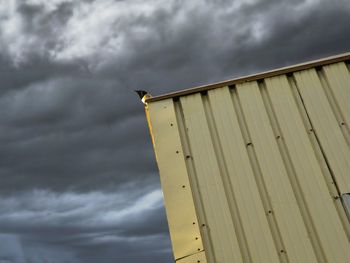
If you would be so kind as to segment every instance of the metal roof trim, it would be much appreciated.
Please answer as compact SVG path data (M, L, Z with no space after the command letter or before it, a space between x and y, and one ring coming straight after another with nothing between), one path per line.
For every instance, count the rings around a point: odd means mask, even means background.
M341 54L320 59L310 61L276 69L259 73L236 78L223 81L219 82L195 87L165 94L157 96L147 99L147 103L175 97L183 96L212 89L228 86L234 85L245 82L254 81L283 74L286 74L303 70L335 63L345 61L350 61L350 51L345 53Z

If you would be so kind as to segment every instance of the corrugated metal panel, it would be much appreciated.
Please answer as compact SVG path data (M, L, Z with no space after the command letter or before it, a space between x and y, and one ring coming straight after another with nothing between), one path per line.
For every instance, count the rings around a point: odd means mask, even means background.
M149 109L149 113L152 117L152 132L154 140L154 144L158 146L156 154L159 170L161 174L161 183L164 190L164 197L166 205L166 210L173 247L173 252L176 259L179 259L203 250L203 246L199 229L199 225L194 206L192 195L191 187L184 158L176 119L174 106L172 100L168 99L154 104Z
M306 67L294 73L271 75L263 79L240 82L230 86L212 88L198 92L152 101L146 106L160 173L175 258L178 262L220 262L224 263L239 262L291 262L295 263L324 262L350 262L350 225L340 197L350 191L350 75L348 66L343 62L331 63L314 68Z

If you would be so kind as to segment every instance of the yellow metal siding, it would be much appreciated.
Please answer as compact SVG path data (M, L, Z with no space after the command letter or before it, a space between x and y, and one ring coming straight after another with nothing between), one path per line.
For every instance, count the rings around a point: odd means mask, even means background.
M177 261L175 262L180 263L207 263L206 257L204 251L202 251L202 252L194 254L184 258Z
M231 260L238 262L242 262L238 241L235 234L227 236L227 232L231 233L235 233L234 225L231 219L229 203L224 191L224 184L220 177L220 167L215 157L213 142L210 135L200 94L197 94L193 96L181 98L181 102L183 109L185 121L185 125L188 131L188 136L196 173L197 179L201 194L204 206L204 211L206 218L206 224L210 229L210 233L217 261L227 262Z
M212 112L211 123L212 129L216 132L211 135L217 139L217 144L221 147L217 151L217 158L221 160L228 180L226 192L231 193L232 197L229 199L234 207L231 213L233 220L236 216L238 222L236 228L242 231L241 235L237 236L240 241L242 251L247 250L246 254L250 254L250 257L246 256L244 262L262 260L267 260L270 262L278 262L277 254L271 242L273 242L262 201L259 195L258 187L255 182L253 170L250 165L249 157L246 148L246 144L240 130L238 119L236 115L229 89L226 88L222 90L211 90L208 94L208 112ZM231 136L234 132L238 136Z
M350 225L341 202L341 195L350 192L350 72L344 61L320 67L266 78L258 81L254 80L228 87L220 87L202 92L150 102L147 107L162 185L175 258L176 262L206 262L210 263L255 262L269 263L274 262L306 263L313 262L345 263L350 261Z
M298 88L305 104L305 108L309 115L316 134L320 141L320 144L329 163L331 169L335 177L336 181L341 193L345 193L350 192L350 178L349 174L350 168L350 149L342 132L339 124L332 109L329 101L323 89L329 89L329 86L324 87L315 69L308 70L295 73L295 77ZM344 83L344 89L348 88L346 95L350 93L349 83ZM333 89L337 87L334 85Z
M311 240L314 244L315 252L318 256L319 262L323 262L323 258L333 259L334 257L328 254L332 247L337 247L340 241L347 243L344 231L342 227L340 219L336 216L337 214L332 197L329 192L323 175L312 148L311 142L308 138L308 130L305 129L295 101L293 95L291 88L286 77L283 76L271 78L266 80L267 89L280 130L285 147L288 154L286 158L285 162L290 162L290 176L295 179L290 181L294 187L294 191L297 198L299 198L298 202L308 232L312 233ZM323 247L327 247L323 254L319 249ZM334 234L334 231L341 232L340 235ZM328 225L332 225L332 227L322 228ZM331 241L332 237L339 241ZM299 240L306 240L305 236Z
M185 162L183 157L182 150L175 113L174 107L172 99L165 100L153 103L149 109L149 113L152 118L150 124L153 136L158 166L161 174L161 183L164 190L164 197L170 232L173 247L173 251L175 259L179 259L203 250L203 246L199 229L197 216L195 211L193 199Z
M261 89L256 82L251 82L237 86L237 91L246 120L248 129L251 135L251 140L252 146L255 150L260 169L262 180L268 195L269 203L267 204L272 213L268 213L268 217L274 217L270 224L276 225L276 230L273 232L277 241L278 251L284 255L286 254L281 251L287 251L287 256L291 262L317 262L307 235L307 232L301 216L285 166L281 155L279 151L277 141L281 140L280 134L274 134L272 128L271 122L269 121L268 112L273 115L264 104Z

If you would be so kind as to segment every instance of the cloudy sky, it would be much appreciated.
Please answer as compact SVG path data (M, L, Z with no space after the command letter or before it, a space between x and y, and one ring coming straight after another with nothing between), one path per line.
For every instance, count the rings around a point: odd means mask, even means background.
M0 0L0 248L0 263L92 263L96 262L159 263L173 263L157 169L142 105L132 90L146 89L155 95L336 54L350 51L350 0L237 0L233 1L219 0L21 0Z

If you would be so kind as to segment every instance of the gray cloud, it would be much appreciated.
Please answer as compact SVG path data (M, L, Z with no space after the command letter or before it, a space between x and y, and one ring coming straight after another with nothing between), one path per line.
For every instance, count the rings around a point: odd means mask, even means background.
M132 90L141 88L159 94L291 64L338 53L349 51L350 35L350 3L346 0L327 1L313 0L280 1L272 0L228 1L224 0L188 1L174 0L165 2L158 0L143 1L85 0L33 0L19 1L2 1L0 8L0 197L0 242L8 245L0 248L0 262L131 262L172 262L169 240L153 151L142 105Z
M0 262L3 263L8 263L13 262L24 263L25 261L25 257L24 255L22 246L17 236L13 235L1 234L0 237L0 241L2 245L0 249Z
M61 194L43 190L39 190L3 198L0 202L0 223L3 231L10 234L0 236L8 245L3 253L3 257L13 258L21 253L21 257L33 262L41 257L46 260L54 255L63 255L56 260L51 262L63 262L59 260L67 260L67 262L96 262L89 258L91 247L96 248L103 252L114 256L108 260L116 259L122 251L119 246L126 247L130 252L129 256L138 251L132 246L152 246L155 239L164 241L153 248L153 253L148 253L149 262L152 262L152 254L164 257L169 254L168 239L164 234L166 229L162 204L162 196L159 189L147 193L147 188L138 192L134 191L128 195L122 191L115 193L92 192L79 194L66 192ZM19 262L17 258L12 260ZM21 234L21 239L17 238Z

